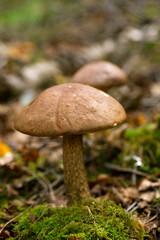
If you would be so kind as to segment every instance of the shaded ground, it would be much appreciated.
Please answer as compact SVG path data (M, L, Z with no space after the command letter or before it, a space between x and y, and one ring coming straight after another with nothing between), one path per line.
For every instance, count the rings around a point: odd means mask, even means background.
M156 116L160 111L160 53L159 38L160 32L159 15L160 7L158 1L122 1L117 0L113 2L107 1L78 1L74 3L69 1L66 5L65 1L49 1L32 3L28 1L7 3L7 1L2 1L2 13L0 17L0 119L0 151L1 155L0 162L1 167L0 172L1 183L0 188L0 200L2 212L1 227L5 227L0 238L5 239L12 234L11 224L3 225L14 218L20 208L24 208L38 203L53 202L58 206L66 205L65 189L63 184L62 145L61 139L38 138L26 136L14 131L13 126L14 118L21 108L42 90L54 84L67 82L75 71L85 63L97 60L106 60L111 61L123 68L129 77L128 85L117 89L108 90L110 94L120 101L126 110L128 117L127 122L118 128L101 133L86 135L84 144L85 152L85 158L92 197L99 198L109 197L117 203L121 203L128 213L137 211L139 217L145 224L146 229L152 235L151 239L160 239L159 193L160 157L159 148L160 144L159 123L155 121ZM136 166L138 158L141 164ZM6 152L11 154L5 157ZM140 126L140 131L136 128ZM132 131L133 127L137 129Z

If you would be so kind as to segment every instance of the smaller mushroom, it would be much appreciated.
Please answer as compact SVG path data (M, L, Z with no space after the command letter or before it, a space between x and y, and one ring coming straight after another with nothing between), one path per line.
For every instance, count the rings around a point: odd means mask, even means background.
M111 128L121 123L126 119L126 115L125 111L119 102L104 92L92 87L81 84L71 83L64 84L58 85L47 89L41 93L28 105L20 112L15 121L15 129L23 133L35 136L48 136L55 137L63 135L63 150L64 172L64 179L69 203L71 204L85 198L89 197L90 195L85 169L83 155L83 147L82 134L89 132L93 132L106 129Z
M70 82L76 83L80 83L92 86L101 90L106 91L112 87L119 86L126 84L127 80L127 77L124 71L116 65L112 63L105 61L99 61L95 62L89 63L85 65L76 72L71 79Z

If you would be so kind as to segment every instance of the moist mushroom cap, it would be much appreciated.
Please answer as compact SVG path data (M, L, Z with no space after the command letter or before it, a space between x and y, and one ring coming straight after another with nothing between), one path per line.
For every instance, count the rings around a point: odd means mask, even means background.
M112 63L105 61L99 61L97 62L89 63L84 66L77 71L72 77L70 82L76 83L80 83L90 85L99 89L106 90L112 87L116 86L120 86L126 84L127 80L127 77L124 71L116 65Z
M15 124L15 129L23 133L35 136L58 136L66 134L81 134L87 132L94 132L100 130L107 129L115 126L121 123L126 119L126 115L125 111L119 102L107 94L95 88L86 85L73 83L68 83L64 84L58 85L47 89L41 93L29 104L20 112L16 119Z

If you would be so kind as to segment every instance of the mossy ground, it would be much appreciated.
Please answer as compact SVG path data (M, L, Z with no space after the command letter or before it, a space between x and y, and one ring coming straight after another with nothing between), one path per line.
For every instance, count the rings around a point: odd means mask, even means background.
M154 173L160 170L160 115L157 115L156 119L154 122L145 124L141 126L132 128L128 128L125 132L125 137L124 148L115 160L115 162L122 163L123 167L131 167L135 166L135 162L134 157L138 157L141 159L142 163L138 168L140 170L150 174Z
M50 205L43 205L35 207L27 211L24 215L19 218L14 227L15 237L9 239L15 240L17 239L44 240L67 240L71 239L84 240L110 240L115 239L119 240L132 239L136 239L140 240L145 238L145 233L143 228L140 223L131 218L131 216L125 213L125 212L119 204L118 207L115 203L109 200L99 200L89 199L81 202L80 204L65 208L59 208L61 207L54 208Z

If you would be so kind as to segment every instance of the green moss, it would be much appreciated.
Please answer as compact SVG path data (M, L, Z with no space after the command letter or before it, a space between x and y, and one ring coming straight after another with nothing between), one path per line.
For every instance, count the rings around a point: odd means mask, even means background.
M115 161L116 162L122 162L123 168L124 167L132 167L135 163L134 157L139 157L142 161L142 166L139 167L139 170L144 171L148 173L153 173L159 170L160 168L160 134L159 121L159 117L158 115L155 121L155 122L146 124L135 128L128 128L125 133L125 139L123 151L120 153ZM127 161L123 161L123 163L122 160L126 160Z
M120 205L117 206L115 203L109 200L102 200L100 201L92 199L87 199L89 200L84 200L80 203L67 208L54 208L50 205L43 205L35 207L27 212L22 216L18 220L14 227L15 237L10 239L16 239L23 240L27 239L42 240L65 240L69 239L73 237L78 240L100 240L104 239L109 240L115 239L119 240L132 239L144 239L145 233L141 224L132 219L130 215L126 214Z

